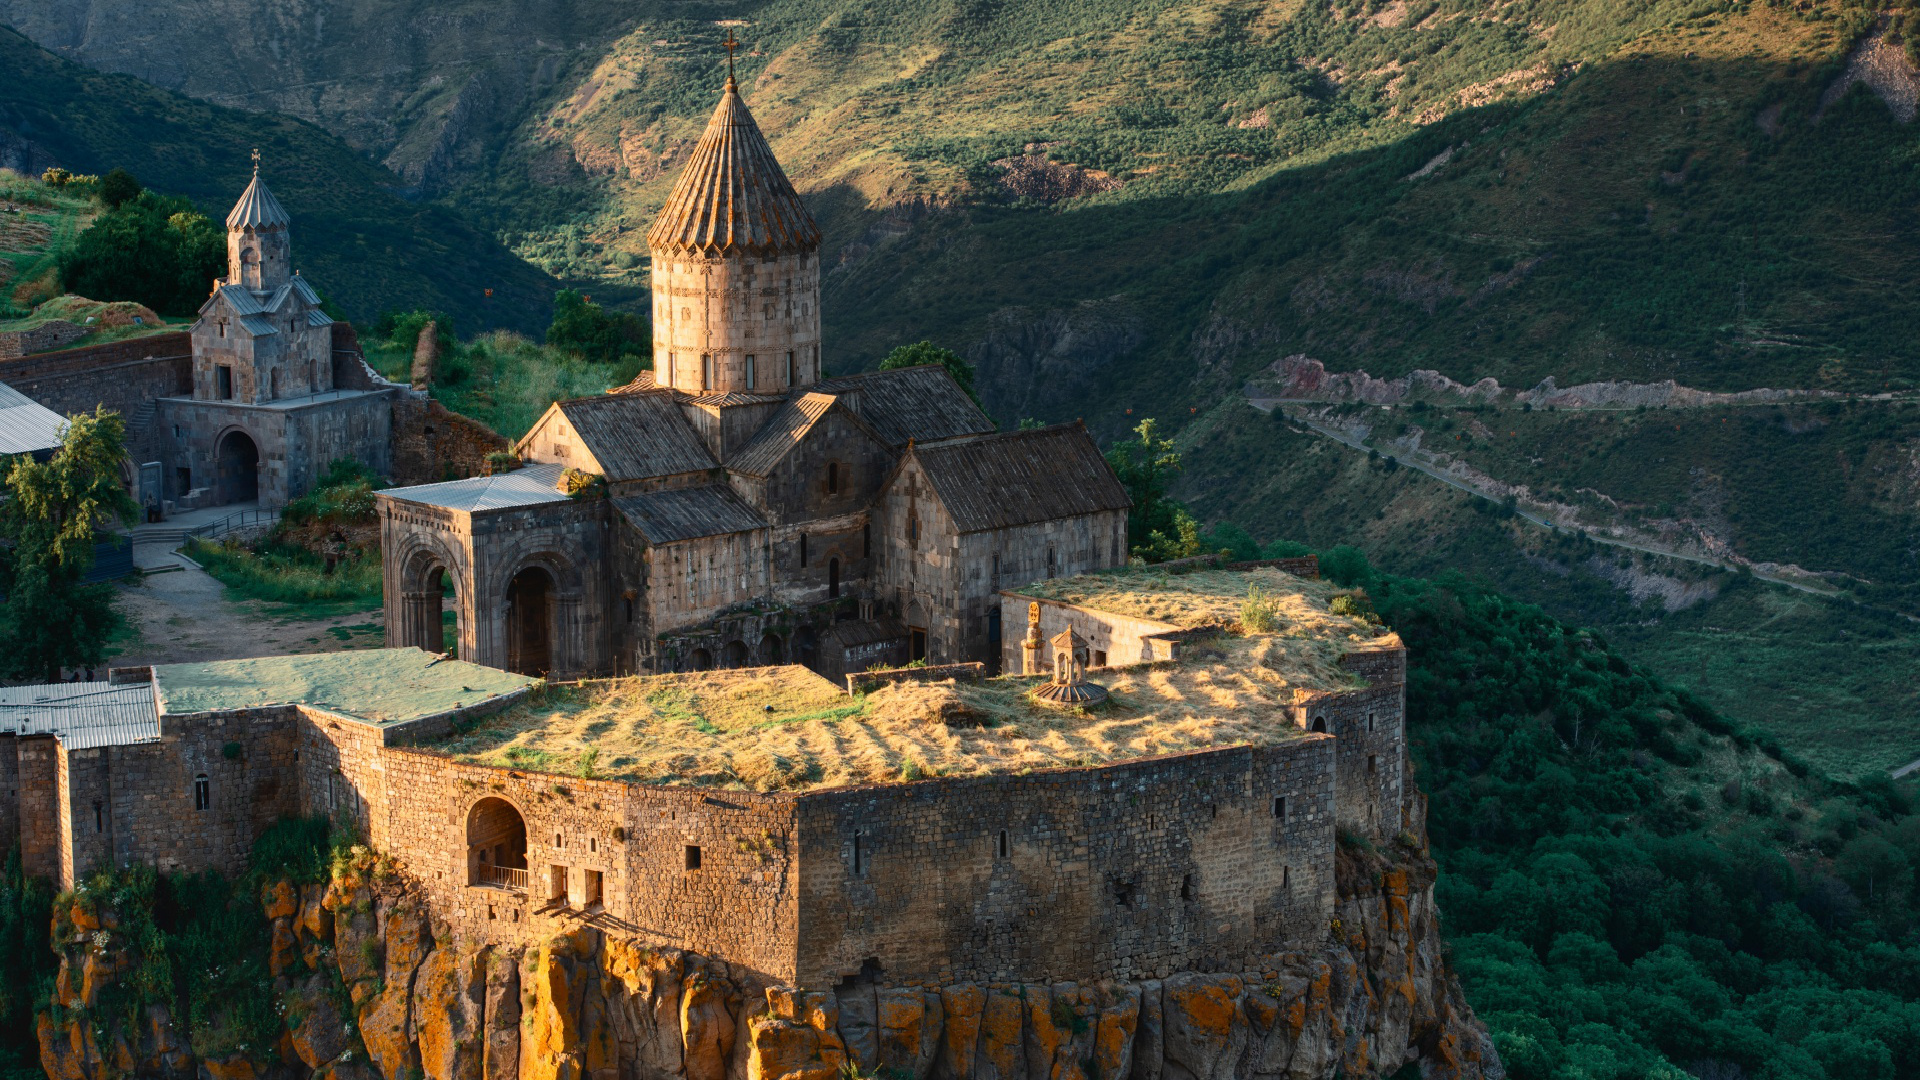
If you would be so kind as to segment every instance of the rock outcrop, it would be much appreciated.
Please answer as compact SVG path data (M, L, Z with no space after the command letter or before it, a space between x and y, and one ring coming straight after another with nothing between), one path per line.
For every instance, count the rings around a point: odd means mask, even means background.
M52 1080L115 1080L132 1075L191 1080L832 1080L850 1074L905 1080L1290 1080L1388 1075L1415 1061L1426 1078L1498 1078L1505 1072L1445 961L1433 898L1434 864L1422 853L1400 844L1391 852L1346 847L1339 852L1337 914L1324 941L1272 956L1246 970L1183 971L1165 979L893 985L869 976L821 989L776 985L749 969L704 956L646 945L584 925L544 943L509 949L454 940L435 925L403 872L367 857L318 884L273 883L260 896L270 929L263 942L286 1030L276 1047L198 1060L163 1002L132 1011L96 1007L137 962L115 933L114 912L63 911L55 939L64 942L54 1008L37 1019L42 1063Z

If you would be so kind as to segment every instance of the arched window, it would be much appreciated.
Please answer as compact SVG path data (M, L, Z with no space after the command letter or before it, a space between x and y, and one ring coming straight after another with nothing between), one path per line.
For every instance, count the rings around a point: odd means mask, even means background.
M871 557L871 523L863 523L863 533L862 558Z
M1056 549L1050 545L1048 549L1047 558L1047 578L1051 579L1056 576L1057 564L1057 560Z
M830 462L827 467L826 484L826 490L829 495L837 495L839 491L840 477L838 462Z
M210 793L210 780L207 774L197 774L193 786L195 811L204 811L210 809L211 802Z
M755 386L755 375L756 362L754 354L747 354L745 358L744 370L745 386L750 390Z
M808 564L808 557L807 538L806 534L802 533L799 538L798 544L799 564L804 569Z
M917 548L919 539L919 522L917 514L910 513L908 519L908 539L911 547Z
M795 362L795 353L789 350L786 355L786 385L790 386L795 385L796 381Z
M1325 716L1316 716L1312 722L1311 730L1316 733L1328 733L1328 727Z
M714 375L712 358L710 354L702 354L702 375L701 390L708 390L712 388L714 383Z

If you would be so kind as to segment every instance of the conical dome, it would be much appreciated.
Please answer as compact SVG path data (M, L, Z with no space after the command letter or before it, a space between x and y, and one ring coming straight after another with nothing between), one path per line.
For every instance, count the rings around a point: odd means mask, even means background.
M652 249L714 256L733 254L787 254L813 250L820 243L820 231L772 152L729 76L723 96L658 219L648 233L648 244Z
M226 228L231 229L253 227L286 226L290 224L289 217L277 199L266 186L256 171L252 179L226 220Z

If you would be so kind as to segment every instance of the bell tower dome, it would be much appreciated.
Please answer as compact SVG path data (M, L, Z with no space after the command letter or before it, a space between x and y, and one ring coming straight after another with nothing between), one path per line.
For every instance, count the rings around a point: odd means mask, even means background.
M732 32L727 39L729 72L721 99L647 239L651 255L655 383L690 393L778 393L818 381L820 364L819 259L820 230L778 162L739 93L732 70Z
M227 283L258 291L274 290L287 283L291 276L287 213L259 176L259 152L253 154L253 178L226 219L229 260Z

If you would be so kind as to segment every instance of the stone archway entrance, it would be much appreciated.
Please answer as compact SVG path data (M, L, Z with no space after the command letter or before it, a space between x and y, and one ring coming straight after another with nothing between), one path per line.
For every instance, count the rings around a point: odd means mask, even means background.
M759 662L764 665L779 665L784 663L784 650L781 638L769 631L762 638L759 650Z
M470 811L467 826L469 884L499 887L525 892L528 885L527 862L527 834L524 819L513 805L500 798L490 797L478 801Z
M554 580L544 568L528 567L514 576L507 591L508 669L519 674L543 676L553 668L554 612Z
M218 477L218 492L221 505L257 501L259 496L258 475L260 454L252 438L238 430L229 433L221 439L217 449Z

